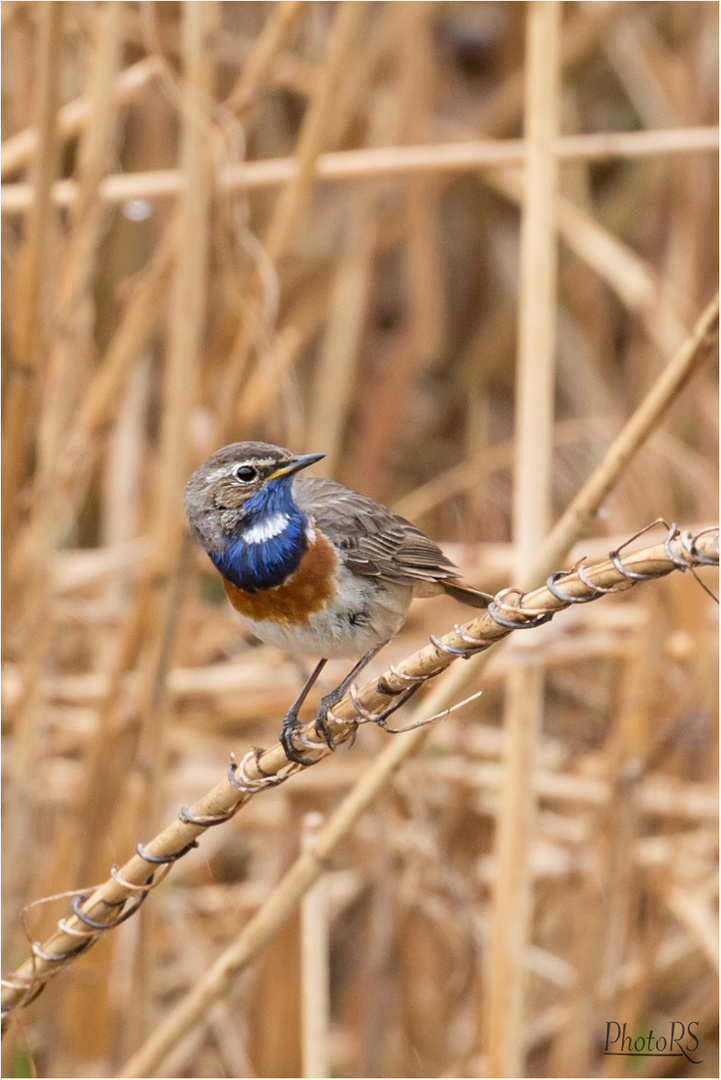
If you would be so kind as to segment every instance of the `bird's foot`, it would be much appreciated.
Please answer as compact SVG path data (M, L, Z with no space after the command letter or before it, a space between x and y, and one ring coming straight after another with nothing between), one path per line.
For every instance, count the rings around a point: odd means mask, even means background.
M387 727L385 722L387 718L403 706L415 693L420 687L420 683L408 687L400 692L396 698L384 709L379 712L368 713L360 706L360 702L354 699L354 705L360 717L373 722L383 729L392 734L401 733L403 729L396 730ZM328 710L344 696L345 689L339 688L322 699L315 721L315 730L318 735L323 738L330 749L335 750L335 743L328 727L327 720Z
M310 690L316 681L326 662L325 658L321 659L306 681L300 692L286 714L282 726L279 739L288 759L293 762L305 766L314 764L317 759L312 759L302 756L295 743L295 738L303 745L310 746L299 733L300 722L298 714Z
M281 744L289 761L305 766L309 766L315 764L316 759L302 756L295 743L300 725L298 717L298 711L296 707L291 707L284 718L279 738Z
M362 657L345 677L338 687L322 698L315 718L315 733L323 738L330 750L335 750L335 743L328 727L328 711L344 697L354 680L380 650L389 642L384 640L373 647Z
M345 694L347 688L343 683L341 685L322 698L317 711L314 726L316 734L323 739L328 747L331 751L335 751L335 744L328 725L328 713L341 699Z

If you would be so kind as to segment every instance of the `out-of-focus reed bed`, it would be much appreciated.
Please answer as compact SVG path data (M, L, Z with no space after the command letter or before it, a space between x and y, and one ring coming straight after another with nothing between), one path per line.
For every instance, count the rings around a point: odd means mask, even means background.
M705 3L138 3L3 4L3 707L4 972L14 969L68 908L64 899L21 913L28 902L95 883L222 777L230 753L271 744L302 677L295 662L244 637L206 557L191 548L182 516L182 487L192 468L223 442L253 437L329 455L319 469L399 510L444 544L470 580L490 591L520 580L556 520L686 337L717 289L717 4ZM162 1064L158 1076L717 1075L717 609L689 575L676 575L562 614L549 626L498 647L464 695L483 688L483 698L441 722L336 852L316 891ZM236 819L209 831L138 913L58 976L11 1024L4 1045L4 1075L114 1076L259 908L314 829L381 752L390 737L365 725L354 745L251 802ZM598 556L657 516L699 528L717 519L717 373L712 358L701 365L608 496L573 556ZM608 1022L668 1038L672 1022L698 1022L699 1058L604 1056ZM419 601L376 671L465 619L457 604ZM330 664L319 694L345 673Z

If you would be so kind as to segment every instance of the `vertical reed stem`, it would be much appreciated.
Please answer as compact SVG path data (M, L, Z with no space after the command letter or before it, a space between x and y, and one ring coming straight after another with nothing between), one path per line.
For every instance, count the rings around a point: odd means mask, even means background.
M327 876L321 875L305 894L301 906L301 973L303 1077L320 1078L330 1076L328 1045L328 1032L330 1020L329 983L329 905ZM303 818L302 846L303 852L311 852L323 823L322 815L313 811Z
M53 238L55 213L51 200L51 191L58 169L57 117L61 69L63 5L57 0L46 0L41 6L35 120L37 147L32 169L33 203L26 219L26 235L20 257L13 329L13 365L8 376L2 447L2 540L6 554L2 566L7 567L7 553L16 530L18 494L25 479L30 430L29 412L36 389L35 380L46 342L47 322L47 294L49 283L49 252Z
M539 542L549 529L550 513L556 299L556 210L557 164L552 145L558 129L560 2L534 2L527 9L526 137L529 147L521 228L519 332L516 396L517 454L515 472L514 529L517 575L522 578L532 565ZM525 958L529 937L532 897L529 865L535 806L531 791L536 745L540 731L544 684L543 668L537 663L518 664L508 679L505 713L506 734L505 771L497 838L497 869L490 968L487 1044L490 1076L524 1076Z
M25 790L34 762L38 706L41 700L40 672L52 635L52 622L48 613L51 596L51 559L61 534L62 503L55 481L56 462L62 458L75 415L83 365L89 356L94 325L94 312L90 287L107 208L97 196L97 188L109 164L115 134L113 88L119 62L122 37L122 5L119 0L111 0L95 12L96 32L90 82L93 106L78 151L79 197L73 215L71 234L63 262L52 348L45 373L36 444L37 460L31 504L32 542L23 554L32 572L12 582L17 591L18 608L17 639L22 648L23 695L17 711L16 726L19 751L14 765L18 791ZM31 807L27 799L21 799L13 819L10 849L20 892L32 875L34 862L32 849L22 855L29 833Z
M202 100L211 96L214 86L215 54L209 37L216 27L220 8L216 2L187 1L182 8L183 75L188 86L185 92L181 136L181 169L185 182L179 206L178 247L169 305L168 350L165 370L153 533L156 581L149 595L140 691L143 750L148 769L140 809L145 828L152 828L161 812L166 719L168 715L167 674L172 662L181 599L183 568L187 552L183 529L183 488L188 475L190 414L197 397L206 314L207 280L212 198L212 159L208 144L211 131ZM148 992L146 943L139 942L135 975L136 994L142 999ZM137 1031L128 1031L128 1042L133 1045L145 1029L148 1014L139 1003ZM148 933L147 915L141 926ZM138 609L145 607L142 594Z
M183 526L182 493L188 473L190 413L196 399L205 318L212 187L211 157L208 150L210 126L193 91L209 97L213 89L214 55L206 38L216 24L217 4L190 0L182 9L184 76L190 87L183 112L181 167L185 181L179 209L178 254L170 299L167 361L164 376L163 401L155 507L154 538L158 584L144 669L142 697L147 747L155 771L160 769L162 758L162 733L166 701L165 679L171 656L175 621L171 616L177 602L178 571L183 555Z

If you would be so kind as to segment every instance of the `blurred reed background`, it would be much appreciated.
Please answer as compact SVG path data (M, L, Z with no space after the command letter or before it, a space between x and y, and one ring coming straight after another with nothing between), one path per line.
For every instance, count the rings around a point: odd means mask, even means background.
M718 4L712 3L30 2L2 3L3 563L3 859L5 972L18 965L68 908L62 900L20 914L28 901L93 884L223 776L229 752L272 743L301 677L293 661L244 637L208 560L188 545L182 513L183 482L209 452L232 439L264 438L301 452L326 451L325 473L394 507L442 543L472 581L492 591L511 583L690 330L716 289L718 248ZM316 1024L306 1038L306 1076L718 1075L716 608L687 574L561 614L550 627L498 648L478 681L484 697L443 722L340 848L303 918L314 969ZM305 813L328 814L390 738L366 726L354 746L256 799L232 822L208 832L140 912L60 975L14 1022L4 1044L4 1075L112 1076L254 913L299 850ZM221 1002L176 1046L157 1076L299 1076L301 1071L301 918L295 914ZM717 371L706 362L611 495L578 554L601 555L659 514L693 528L717 517ZM520 812L503 786L504 725L520 695L532 717L526 848L497 844L505 822ZM634 1034L698 1020L702 1066L677 1058L604 1058L605 1023L616 1020ZM464 617L449 600L418 603L378 670ZM505 919L493 897L516 897L526 913ZM528 868L527 883L514 895L514 858ZM323 1022L325 952L329 966L330 1022ZM532 20L541 20L534 64L527 44ZM525 130L534 185L524 189ZM330 664L319 693L344 673Z

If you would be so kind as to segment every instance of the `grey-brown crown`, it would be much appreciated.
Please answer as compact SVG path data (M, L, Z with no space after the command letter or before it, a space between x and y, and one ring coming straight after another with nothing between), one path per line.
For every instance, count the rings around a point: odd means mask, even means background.
M262 442L248 441L230 444L215 452L192 474L185 488L185 509L194 540L209 553L221 550L227 537L235 531L242 517L244 504L282 470L292 473L311 464L324 455L295 456L285 448Z

